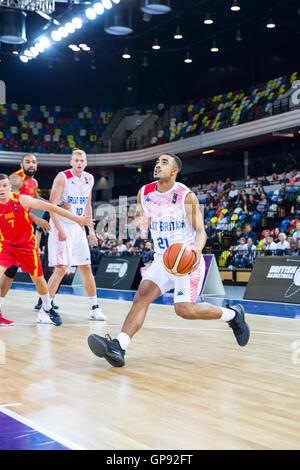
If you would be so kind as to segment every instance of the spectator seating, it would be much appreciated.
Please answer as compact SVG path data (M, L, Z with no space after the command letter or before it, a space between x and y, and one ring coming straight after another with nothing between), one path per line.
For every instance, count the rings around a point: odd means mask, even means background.
M113 115L112 109L106 107L86 106L79 108L68 106L54 106L20 105L12 103L13 104L0 104L0 150L19 151L26 151L40 153L63 153L67 154L71 153L73 148L82 148L88 153L109 122Z
M208 98L202 98L198 100L189 100L184 109L171 118L169 124L162 129L158 131L158 135L152 138L151 145L156 145L210 132L215 131L237 125L247 121L259 119L268 116L268 111L271 103L288 90L293 82L298 78L299 74L295 73L274 79L265 83L261 83L246 90L237 90L219 94Z

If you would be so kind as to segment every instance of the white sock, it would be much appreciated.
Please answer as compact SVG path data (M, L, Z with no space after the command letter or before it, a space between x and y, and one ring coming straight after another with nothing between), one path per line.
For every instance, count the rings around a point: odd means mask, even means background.
M3 297L0 297L0 310L2 306L2 303L4 299Z
M128 346L131 340L129 336L126 333L120 332L116 339L118 340L122 349L125 350Z
M222 311L222 315L220 319L228 322L229 321L233 319L235 317L236 313L235 311L231 309L225 308L220 307Z
M44 295L41 295L41 297L44 309L47 311L49 311L51 308L51 301L49 295L49 293L48 293Z
M90 304L90 308L94 307L93 306L98 304L97 297L98 296L93 296L95 297L88 297L89 299Z

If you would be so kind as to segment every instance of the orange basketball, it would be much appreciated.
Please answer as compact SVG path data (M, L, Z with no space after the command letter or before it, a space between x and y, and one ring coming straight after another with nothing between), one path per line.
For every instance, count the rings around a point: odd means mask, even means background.
M163 258L164 265L168 272L175 275L184 275L188 274L191 270L197 258L196 253L193 249L182 243L175 243L167 248L164 253Z

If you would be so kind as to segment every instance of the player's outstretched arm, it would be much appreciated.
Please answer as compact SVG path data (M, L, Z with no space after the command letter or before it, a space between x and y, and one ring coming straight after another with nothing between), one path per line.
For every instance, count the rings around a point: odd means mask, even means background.
M48 202L41 200L35 199L29 196L24 195L20 195L19 200L21 204L25 209L30 208L42 210L49 212L54 213L67 218L77 223L82 226L86 225L89 227L93 225L92 216L78 216L60 207Z

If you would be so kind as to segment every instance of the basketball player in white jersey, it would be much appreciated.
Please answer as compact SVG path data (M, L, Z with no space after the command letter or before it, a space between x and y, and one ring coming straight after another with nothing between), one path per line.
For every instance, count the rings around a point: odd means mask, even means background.
M125 365L124 354L132 338L142 326L150 303L170 289L174 289L174 307L176 314L185 319L197 320L221 319L227 321L233 332L239 345L244 346L248 343L250 332L249 328L244 318L244 308L238 304L228 308L222 308L206 303L195 303L202 287L205 273L205 265L202 252L206 242L206 235L197 197L185 185L176 182L176 177L181 168L181 160L175 154L162 154L157 160L154 170L155 182L141 188L138 194L137 216L145 214L150 222L151 235L154 243L155 255L154 260L150 268L146 270L134 299L132 306L124 322L121 333L114 339L93 334L89 336L88 341L89 346L93 353L99 357L104 357L112 366L119 367ZM196 250L197 258L190 274L179 276L171 275L163 266L163 254L166 248L172 244L181 242L189 244Z
M50 224L51 228L48 240L48 252L49 266L54 267L54 270L48 282L50 298L53 299L61 281L65 274L68 266L78 266L82 275L85 290L90 301L90 307L89 320L107 320L98 304L97 297L95 280L91 268L90 252L85 232L78 224L73 223L69 219L51 214ZM94 182L94 177L89 172L84 171L87 165L87 161L85 152L81 150L75 150L72 154L71 163L71 169L58 173L54 181L50 197L50 202L57 205L64 203L69 206L69 210L76 215L85 215L92 216L91 195ZM93 244L97 246L98 242L94 230L89 227L89 237ZM39 318L39 322L42 322L42 318Z

